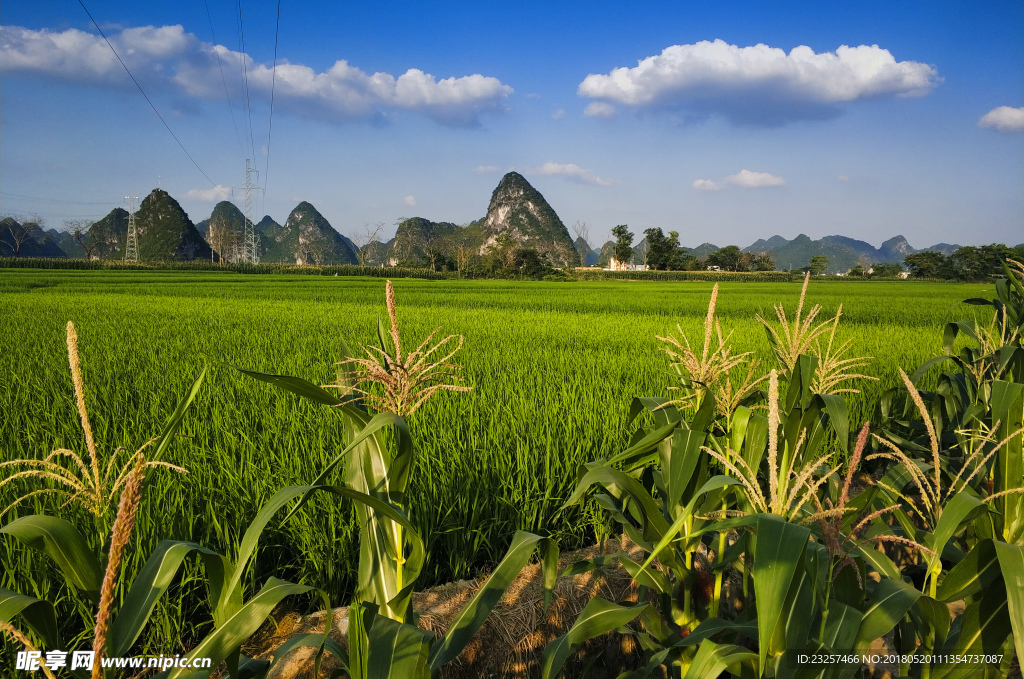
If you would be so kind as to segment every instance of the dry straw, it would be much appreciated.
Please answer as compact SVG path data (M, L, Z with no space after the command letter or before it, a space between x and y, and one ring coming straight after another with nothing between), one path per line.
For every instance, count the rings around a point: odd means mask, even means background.
M473 388L459 384L461 367L449 361L462 347L464 339L461 335L450 335L431 345L440 328L434 329L416 350L403 357L397 319L397 306L392 282L388 280L386 284L386 303L390 324L391 348L361 345L366 357L347 357L339 362L339 366L348 366L348 370L340 373L338 383L326 386L342 390L348 402L363 397L375 410L407 416L413 413L438 391L468 392Z

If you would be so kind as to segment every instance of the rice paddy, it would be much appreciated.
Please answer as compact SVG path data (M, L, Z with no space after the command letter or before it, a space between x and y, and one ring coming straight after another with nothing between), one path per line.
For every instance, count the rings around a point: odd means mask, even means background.
M284 485L310 481L340 450L340 419L331 412L240 376L229 365L300 376L323 385L333 381L342 338L354 345L375 340L378 316L384 315L384 283L381 279L181 272L3 270L0 274L0 431L2 459L41 458L56 448L84 449L64 347L64 326L71 319L78 329L88 407L100 449L137 448L155 434L206 363L212 371L165 460L189 469L188 475L158 474L144 497L126 568L133 573L161 538L187 539L230 553L259 507ZM417 344L434 328L465 336L465 347L456 357L471 392L440 394L409 418L418 455L411 500L412 518L429 545L423 586L472 576L500 558L516 528L553 536L567 549L590 543L601 533L600 518L584 509L559 509L574 488L578 464L618 452L627 440L626 420L633 396L666 395L673 380L656 336L682 332L699 342L712 284L643 282L527 283L496 281L433 281L395 280L402 334ZM812 282L807 303L823 305L822 320L844 305L837 340L852 339L851 355L874 357L866 371L880 380L855 384L865 393L850 397L853 422L871 417L865 404L896 383L899 367L909 372L940 352L943 324L974 314L958 302L969 297L985 297L993 286L897 282ZM345 603L352 584L358 546L351 509L321 498L282 528L267 531L251 576L258 583L271 574L327 589L335 603ZM752 351L767 367L771 349L755 314L774 320L773 303L795 309L801 283L721 283L717 314L738 351ZM186 582L162 607L148 633L159 651L189 647L196 595ZM62 579L44 571L43 560L2 550L3 587L41 596L49 588L64 587ZM19 509L20 514L46 511L84 522L87 517L44 497ZM0 488L0 508L29 488Z

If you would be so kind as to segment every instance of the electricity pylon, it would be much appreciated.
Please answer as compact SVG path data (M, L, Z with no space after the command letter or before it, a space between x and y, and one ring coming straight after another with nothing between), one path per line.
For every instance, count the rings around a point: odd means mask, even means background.
M254 171L258 175L258 171L251 167L250 159L246 159L246 180L244 185L245 195L244 230L242 249L242 262L255 265L259 263L259 238L255 231L253 208L253 190L260 190L259 186L252 183L251 176Z
M129 204L128 230L127 232L125 256L124 261L136 263L139 261L138 240L135 217L135 202L139 196L127 196L126 194L125 199Z

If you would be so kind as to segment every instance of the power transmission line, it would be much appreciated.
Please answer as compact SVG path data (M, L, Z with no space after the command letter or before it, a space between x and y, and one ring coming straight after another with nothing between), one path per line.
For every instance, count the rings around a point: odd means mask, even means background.
M204 177L215 187L218 185L205 173L171 129L165 120L121 58L98 25L98 24L84 4L83 0L79 0L79 2L100 34L108 45L144 97L165 127L191 161Z
M270 107L270 113L268 133L267 155L264 179L264 183L263 200L265 201L269 172L269 163L271 143L273 115L274 101L274 96L276 81L276 66L278 47L278 40L280 20L280 12L281 2L278 0L277 7L277 18L275 32L275 37L274 58L272 74L272 93Z
M256 157L255 152L251 108L247 76L245 43L244 38L244 27L242 17L241 0L236 0L238 19L241 48L241 60L243 84L243 91L247 110L250 141L253 160Z
M222 63L219 52L216 48L217 42L210 12L208 0L204 0L212 37L214 50L217 59L226 98L233 126L240 150L243 156L245 155L244 149L234 116L233 108L227 86Z

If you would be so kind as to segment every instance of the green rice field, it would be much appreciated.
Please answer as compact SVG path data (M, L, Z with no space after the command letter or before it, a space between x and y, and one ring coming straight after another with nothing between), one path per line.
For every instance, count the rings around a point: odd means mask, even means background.
M340 417L238 374L226 364L301 376L323 385L333 381L342 338L353 344L374 341L378 316L384 314L384 280L370 278L246 275L211 272L47 271L0 269L0 442L2 459L41 458L57 447L85 451L66 357L65 326L70 319L77 327L92 426L101 450L136 449L156 433L206 363L212 370L166 459L190 470L185 476L159 471L147 488L125 569L134 573L159 539L186 539L229 553L260 506L282 486L310 481L340 449ZM682 331L699 344L712 283L615 281L568 283L395 280L403 343L415 346L434 328L466 337L458 358L471 393L442 393L410 417L420 468L413 473L412 519L428 542L427 564L419 587L472 576L500 558L516 528L553 536L568 550L594 541L601 531L594 514L559 508L572 490L580 463L619 452L627 439L626 419L633 396L667 395L672 379L657 336ZM871 417L864 404L898 382L897 368L909 371L940 352L943 324L979 313L959 300L987 296L994 286L903 282L812 281L807 303L823 305L822 318L844 305L838 339L853 339L851 354L874 357L866 372L881 379L856 384L865 394L849 397L855 422ZM320 497L284 527L267 530L249 582L258 584L271 575L326 588L335 604L346 604L356 564L355 522L349 507ZM755 313L774 320L774 302L795 310L801 283L726 283L720 285L718 316L738 351L753 351L768 370L769 344ZM199 596L186 579L159 610L148 633L161 650L190 647L192 611ZM7 549L4 537L2 587L40 596L49 588L66 586L37 557ZM58 509L59 501L42 497L15 512L57 512L84 523L84 512ZM0 509L38 484L0 488Z

